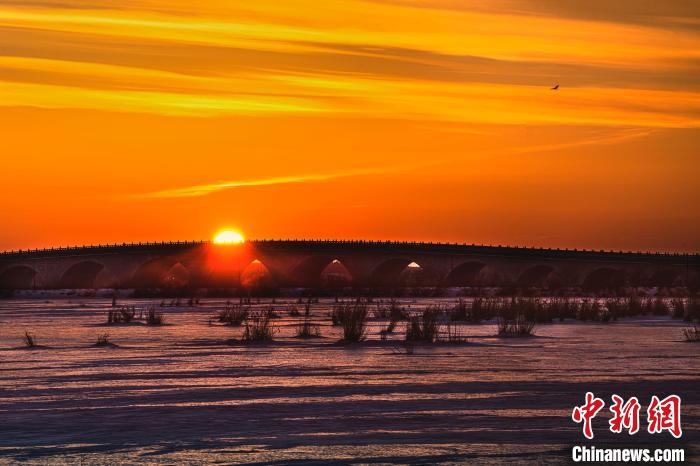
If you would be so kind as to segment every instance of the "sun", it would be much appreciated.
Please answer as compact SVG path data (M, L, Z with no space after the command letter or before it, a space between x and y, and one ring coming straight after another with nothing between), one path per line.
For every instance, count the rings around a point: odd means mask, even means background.
M228 244L242 244L245 240L244 236L240 233L232 230L225 230L216 234L213 239L213 243L221 245Z

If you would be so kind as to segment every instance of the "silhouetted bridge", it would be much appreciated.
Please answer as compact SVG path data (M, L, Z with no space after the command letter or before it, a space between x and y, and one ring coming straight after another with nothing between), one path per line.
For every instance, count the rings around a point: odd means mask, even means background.
M217 245L207 242L183 242L107 245L0 252L0 289L123 288L151 289L172 287L215 288L268 285L313 287L332 286L387 287L419 285L432 286L505 286L549 288L615 289L622 286L697 286L700 281L700 254L680 254L525 248L434 243L338 241L267 240L251 241L238 245Z

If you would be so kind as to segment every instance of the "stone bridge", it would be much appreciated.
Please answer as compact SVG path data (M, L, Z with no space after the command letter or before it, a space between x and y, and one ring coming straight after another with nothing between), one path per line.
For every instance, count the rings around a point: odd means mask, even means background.
M388 287L407 286L508 286L545 289L576 288L587 290L616 289L623 286L697 287L700 282L700 255L526 248L435 243L344 241L265 240L233 245L219 245L207 242L146 243L0 252L0 289L13 290L21 289L110 288L162 289L171 287L208 288L233 288L241 286L321 287L326 286Z

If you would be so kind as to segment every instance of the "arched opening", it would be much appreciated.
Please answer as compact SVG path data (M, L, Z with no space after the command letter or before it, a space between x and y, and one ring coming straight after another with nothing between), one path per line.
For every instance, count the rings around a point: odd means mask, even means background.
M320 278L321 286L329 288L342 288L351 285L352 281L352 275L348 269L344 266L340 260L334 259L321 271Z
M271 288L275 286L275 282L268 268L259 260L255 259L247 265L245 269L241 272L240 279L241 286L248 289L260 289Z
M333 283L336 280L346 280L348 276L352 280L350 273L346 267L336 258L329 256L311 256L304 259L292 269L290 277L291 281L297 285L311 288Z
M446 279L447 286L480 286L479 274L486 265L486 264L479 262L467 262L459 265L451 270Z
M27 266L20 265L16 266L13 266L7 269L0 274L0 289L29 289L34 288L37 272L32 268Z
M553 267L545 265L536 265L525 270L518 279L517 284L519 287L528 288L548 288L551 283L550 279L554 270Z
M189 284L190 280L190 272L182 263L178 262L172 266L166 272L159 280L160 284L169 288L180 288Z
M171 268L178 263L175 259L166 257L153 259L141 265L136 271L132 277L131 284L134 288L148 289L146 288L159 288L165 285L164 279L166 279Z
M651 276L646 284L647 286L658 287L669 287L678 286L682 284L682 277L680 272L672 270L656 270Z
M69 289L94 288L97 275L104 269L104 265L94 261L84 261L73 265L68 269L64 273L59 281L58 287Z
M589 291L597 292L605 290L615 290L626 285L626 276L624 272L619 270L607 267L603 267L592 271L585 278L582 286L584 290Z
M375 286L387 287L406 286L415 286L420 284L425 274L423 268L417 262L406 259L395 258L387 260L378 265L373 271L371 275L371 284Z

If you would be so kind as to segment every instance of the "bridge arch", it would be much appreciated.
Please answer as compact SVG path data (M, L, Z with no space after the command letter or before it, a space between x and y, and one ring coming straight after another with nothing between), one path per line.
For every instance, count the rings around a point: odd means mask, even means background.
M465 262L457 266L450 271L445 279L446 286L478 286L480 283L479 276L482 270L486 267L486 263L475 261L468 262Z
M353 279L352 274L340 260L331 256L325 255L314 255L301 260L291 271L290 278L292 282L301 286L311 287L328 285L329 286L338 286L347 285L351 283Z
M90 260L78 262L67 269L62 275L58 283L58 288L67 289L94 288L98 274L104 270L105 266L98 262Z
M549 265L535 265L523 271L518 278L517 283L518 287L531 288L547 288L561 286L562 280L555 276L555 268Z
M655 271L649 278L646 284L648 286L666 287L679 286L683 284L683 275L680 271L676 270L666 269Z
M276 285L276 281L269 269L263 262L257 259L254 259L240 272L240 283L244 288L251 289L271 288Z
M170 288L179 288L187 285L190 283L191 275L190 271L182 263L178 261L168 269L160 279L160 283Z
M419 285L423 276L425 271L419 263L410 259L404 258L392 258L383 261L373 269L370 275L371 285L382 286Z
M163 256L152 259L145 262L138 267L132 276L131 280L131 286L138 288L153 288L178 286L183 286L189 283L190 274L188 268L174 257Z
M38 273L36 270L31 267L24 265L15 265L6 269L0 273L0 289L30 289L34 287Z
M582 287L584 290L597 292L605 290L615 290L625 285L627 281L626 273L622 270L611 267L600 267L590 272L585 278L583 282Z

